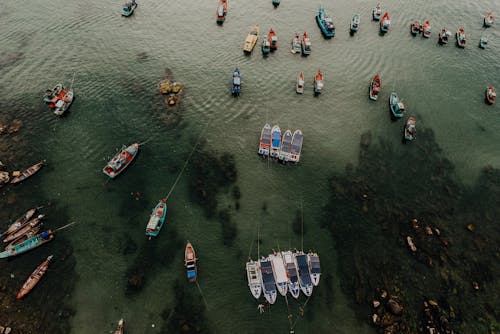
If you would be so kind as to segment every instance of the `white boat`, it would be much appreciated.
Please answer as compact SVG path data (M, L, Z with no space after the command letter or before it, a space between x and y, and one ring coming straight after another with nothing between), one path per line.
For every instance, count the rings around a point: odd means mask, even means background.
M280 160L283 162L288 162L290 159L292 140L293 136L290 130L286 130L282 137L280 150L278 158Z
M299 162L300 160L301 153L303 142L303 135L300 129L297 129L294 133L292 138L291 147L290 161L293 162Z
M273 271L277 288L281 295L286 296L287 291L288 287L288 278L281 253L280 252L269 255L269 257L272 263Z
M293 258L293 254L291 251L282 252L283 259L285 266L287 275L289 279L288 282L288 289L294 298L298 298L300 293L300 288L298 278L298 274L296 265Z
M292 40L292 42L291 53L293 54L300 53L301 51L301 44L300 40L299 35L296 31Z
M307 254L310 272L311 274L311 279L314 286L318 286L321 274L321 270L319 256L315 253L311 252Z
M262 290L264 294L265 299L270 303L268 304L274 304L276 300L277 294L276 290L276 286L271 262L269 258L262 258L260 261L261 274L262 282Z
M257 299L259 299L261 295L262 289L262 284L261 282L262 280L259 268L259 264L257 261L249 260L246 264L247 275L248 281L248 285L253 296Z
M307 255L300 251L301 252L293 253L296 266L298 268L299 280L299 285L302 291L307 297L311 296L313 290L313 286L310 273L307 259Z
M269 156L271 143L271 127L270 125L266 123L263 128L261 132L259 147L258 154L264 156Z

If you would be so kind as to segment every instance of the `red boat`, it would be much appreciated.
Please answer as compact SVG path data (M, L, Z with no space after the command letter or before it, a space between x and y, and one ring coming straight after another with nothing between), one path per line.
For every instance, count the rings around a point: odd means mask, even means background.
M486 101L491 105L495 103L496 99L496 92L493 86L491 85L489 86L488 86L485 92Z
M388 13L386 12L385 12L382 17L380 21L380 28L381 32L388 32L390 27L390 18Z
M20 299L32 290L43 276L47 270L50 262L54 256L50 255L44 262L39 265L26 281L22 287L17 295L17 299Z
M423 37L429 38L431 35L431 25L429 20L426 20L423 25L422 32L423 30Z
M276 34L272 28L269 31L268 35L268 39L270 46L271 51L273 51L277 50L278 44L278 38Z
M139 147L139 143L135 143L127 147L123 146L120 152L113 157L103 169L103 172L110 177L113 178L120 174L132 161L136 156L138 152Z
M67 92L68 91L64 88L63 88L60 93L54 96L48 103L50 108L54 109L56 106L56 104L58 101L63 99Z
M228 7L227 0L219 0L219 3L217 9L216 16L216 20L218 24L223 24L225 20L227 13Z
M369 95L370 99L375 100L377 100L379 94L381 89L381 80L379 74L377 73L373 79L370 85L369 90Z

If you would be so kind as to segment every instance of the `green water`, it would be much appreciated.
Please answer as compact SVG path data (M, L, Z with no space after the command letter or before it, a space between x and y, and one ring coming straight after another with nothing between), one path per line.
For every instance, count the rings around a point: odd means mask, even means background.
M66 242L53 241L43 252L53 252L56 258L70 245L77 266L65 279L75 285L63 299L76 313L68 318L72 333L94 333L110 331L121 317L125 319L127 333L158 333L166 321L161 314L175 304L173 287L176 280L184 283L183 244L187 238L193 243L199 258L199 284L206 304L204 326L217 333L286 333L289 329L286 306L282 297L261 317L247 287L244 265L248 254L257 257L256 228L260 222L261 255L279 248L301 248L301 237L292 231L292 223L302 202L305 228L304 249L315 249L320 253L323 273L332 274L332 282L322 281L305 307L305 317L297 317L300 302L289 301L297 333L370 333L374 330L356 317L351 296L340 288L337 255L328 230L320 227L323 207L329 198L328 176L344 170L346 164L358 164L359 136L370 129L374 138L385 138L397 153L408 148L400 143L402 122L390 122L387 100L393 89L404 99L408 113L417 117L417 127L432 129L443 155L450 159L461 182L471 185L484 165L499 167L500 114L497 106L484 105L484 88L490 84L498 87L500 36L497 27L488 28L489 44L485 51L478 48L483 16L489 10L500 14L499 2L478 3L467 1L385 1L381 7L392 15L391 31L381 37L377 23L371 21L371 8L376 4L365 1L322 2L323 6L333 15L337 30L334 40L323 39L313 17L320 3L286 0L275 11L270 1L230 1L228 17L222 27L215 23L216 1L141 1L132 18L120 17L121 2L20 1L4 1L0 10L0 120L22 119L23 127L19 134L0 137L1 160L14 170L46 158L49 165L36 176L18 187L2 189L2 218L11 219L30 207L49 201L62 216L47 215L47 227L55 228L73 220L79 223L59 234ZM187 184L194 171L188 167L169 200L169 220L157 240L148 241L143 233L152 207L170 190L197 137L204 129L205 151L234 154L238 176L236 184L241 189L240 210L235 210L229 187L218 194L219 210L228 207L238 235L232 246L223 246L221 225L216 218L207 219L202 208L191 201ZM298 166L283 166L256 158L260 130L265 123L279 124L282 130L300 128L305 136L302 161ZM40 100L46 88L61 80L69 85L73 74L76 99L66 118L56 118ZM109 182L100 170L118 146L133 142L146 142L133 165L118 179ZM281 39L278 51L264 59L258 45L251 56L243 56L242 47L249 28L258 23L263 35L272 27ZM168 116L157 88L167 69L186 86L178 117ZM446 47L437 45L437 33L443 25L453 32L463 24L469 38L465 51L456 47L452 40ZM293 32L307 31L311 38L313 53L307 58L288 52ZM147 268L143 290L127 295L127 269L138 263ZM9 269L24 278L41 259L34 253L9 262ZM411 21L431 19L433 35L429 40L410 36ZM230 76L235 65L240 68L243 78L242 96L236 99L230 96ZM368 84L376 72L381 74L383 89L378 102L367 99ZM319 98L312 97L312 78L319 67L325 75L325 89ZM293 92L299 70L305 73L307 87L303 97ZM349 35L349 20L354 12L361 13L361 28L354 36ZM57 291L57 278L48 273L46 286ZM25 303L42 303L36 290ZM123 249L132 240L138 248L124 255ZM20 285L6 276L13 294ZM170 251L174 239L180 241L182 246ZM199 292L195 284L189 287L195 297ZM8 199L16 199L15 204L6 204Z

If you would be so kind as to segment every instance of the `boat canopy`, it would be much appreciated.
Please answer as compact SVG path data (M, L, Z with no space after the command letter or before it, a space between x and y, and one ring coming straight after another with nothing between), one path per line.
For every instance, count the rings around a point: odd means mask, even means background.
M311 272L313 274L319 274L321 273L320 262L318 257L316 256L311 256L310 260Z
M234 78L233 76L233 84L238 85L240 85L241 81L241 78L239 76L235 76Z
M275 286L275 281L270 261L266 260L267 261L260 261L261 267L262 280L264 284L264 290L267 291L276 291Z
M187 274L188 279L192 279L196 278L196 271L194 270L189 270L188 269Z
M306 255L297 255L296 258L297 263L301 280L304 286L305 285L312 285L308 266L307 262Z
M271 141L271 134L268 132L264 132L262 135L261 143L263 144L270 145Z

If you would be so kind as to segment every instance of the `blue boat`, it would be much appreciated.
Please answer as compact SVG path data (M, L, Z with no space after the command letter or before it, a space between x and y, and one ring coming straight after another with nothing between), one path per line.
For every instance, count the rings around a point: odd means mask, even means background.
M270 157L273 158L277 158L279 157L281 142L281 131L278 125L274 125L272 129L271 134L271 146Z
M239 70L236 66L232 75L232 87L231 89L233 96L239 96L241 91L241 75Z
M154 237L158 236L166 217L167 213L167 208L166 199L161 199L153 210L146 228L146 235L150 237Z
M321 30L325 38L330 38L334 37L335 33L335 26L333 23L333 19L328 15L323 7L320 7L319 10L318 14L316 15L316 19L317 23Z
M123 16L127 17L132 15L137 6L137 2L136 4L135 0L132 0L132 1L125 4L122 10L122 16Z
M260 260L261 271L262 283L262 287L264 294L265 298L270 304L274 304L276 300L277 294L274 275L271 262L269 258Z
M11 247L0 253L0 258L5 258L21 254L38 247L42 245L47 242L51 241L54 237L52 230L47 230L24 241Z
M403 113L405 109L404 105L400 100L397 94L398 93L392 92L390 96L389 102L392 115L396 118L401 118L403 117Z
M186 274L188 281L193 282L195 282L197 278L197 270L196 261L197 261L194 249L192 245L188 239L187 244L185 250L185 260Z
M313 284L311 280L307 256L302 252L294 253L295 262L298 269L299 279L299 285L302 291L307 297L311 296L313 289Z

